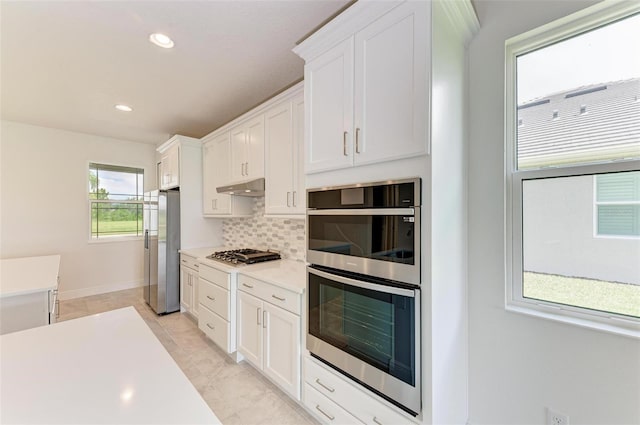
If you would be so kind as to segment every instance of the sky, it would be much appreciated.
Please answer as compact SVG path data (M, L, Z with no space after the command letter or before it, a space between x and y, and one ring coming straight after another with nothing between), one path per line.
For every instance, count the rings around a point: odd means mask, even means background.
M519 56L517 60L518 96L518 105L547 95L588 85L640 77L640 14L558 43L546 48Z
M130 194L135 195L136 187L136 175L132 173L120 173L100 170L99 175L99 187L105 189L111 195L109 199L121 199L125 200L129 198L129 196L112 196L115 194ZM142 185L140 185L140 192L142 189Z

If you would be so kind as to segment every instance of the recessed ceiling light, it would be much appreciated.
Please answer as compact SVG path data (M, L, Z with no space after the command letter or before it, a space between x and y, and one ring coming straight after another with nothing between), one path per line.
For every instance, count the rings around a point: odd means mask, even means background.
M170 48L174 47L174 43L172 39L165 35L160 33L154 33L149 36L149 40L153 43L160 47L165 48Z
M126 112L130 112L134 110L130 107L130 106L122 104L118 104L114 107L118 110Z

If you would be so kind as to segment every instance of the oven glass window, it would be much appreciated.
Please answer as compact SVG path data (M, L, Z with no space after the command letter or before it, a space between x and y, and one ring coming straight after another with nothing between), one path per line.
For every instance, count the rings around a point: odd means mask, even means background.
M415 221L415 216L387 215L308 215L308 246L310 250L339 254L406 264L415 265L414 249L415 237L414 233Z
M310 273L309 278L309 333L322 340L411 385L415 385L415 298L361 288L336 282Z

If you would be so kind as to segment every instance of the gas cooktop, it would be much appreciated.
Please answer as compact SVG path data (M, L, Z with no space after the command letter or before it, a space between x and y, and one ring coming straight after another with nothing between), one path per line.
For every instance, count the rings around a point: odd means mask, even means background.
M207 258L223 262L228 264L241 265L281 259L281 257L279 253L271 251L264 251L246 248L244 249L239 249L215 252L208 256Z

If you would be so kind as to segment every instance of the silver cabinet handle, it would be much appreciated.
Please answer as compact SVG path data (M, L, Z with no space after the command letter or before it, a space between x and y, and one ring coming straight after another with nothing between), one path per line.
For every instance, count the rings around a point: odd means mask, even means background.
M290 195L291 192L287 192L287 207L290 207L291 206L290 203L289 199Z
M215 330L215 326L213 326L209 323L207 323L206 326L211 329L214 330Z
M317 378L315 381L316 383L328 391L332 393L336 390L324 384Z
M208 295L206 296L209 300L214 301L215 301L215 298L212 297Z
M266 328L267 318L266 313L268 312L265 310L263 310L263 328Z
M374 422L379 425L384 425L376 418L378 417L374 417L373 419L373 423Z
M316 405L316 409L330 420L332 421L336 418L335 417L325 412L321 409L319 405Z
M251 288L252 290L253 286L245 283L244 283L242 285L248 288Z
M183 263L187 263L187 260L183 259L180 261Z
M355 139L355 147L356 153L360 154L359 142L359 138L360 128L356 128Z
M258 308L257 311L257 325L258 325L262 324L260 322L260 314L261 308Z
M244 163L241 163L241 175L244 176Z
M56 313L55 315L56 319L60 317L60 300L58 299L56 299L55 304L56 305L55 309Z
M343 154L344 156L348 156L347 149L347 131L344 131L343 134Z
M287 298L283 298L279 297L274 294L272 294L272 298L273 298L280 301L285 301L286 299Z
M296 207L296 191L293 191L292 194L292 201L293 207Z
M249 175L248 168L249 163L247 161L245 164L245 172L246 174L244 175L248 176Z

